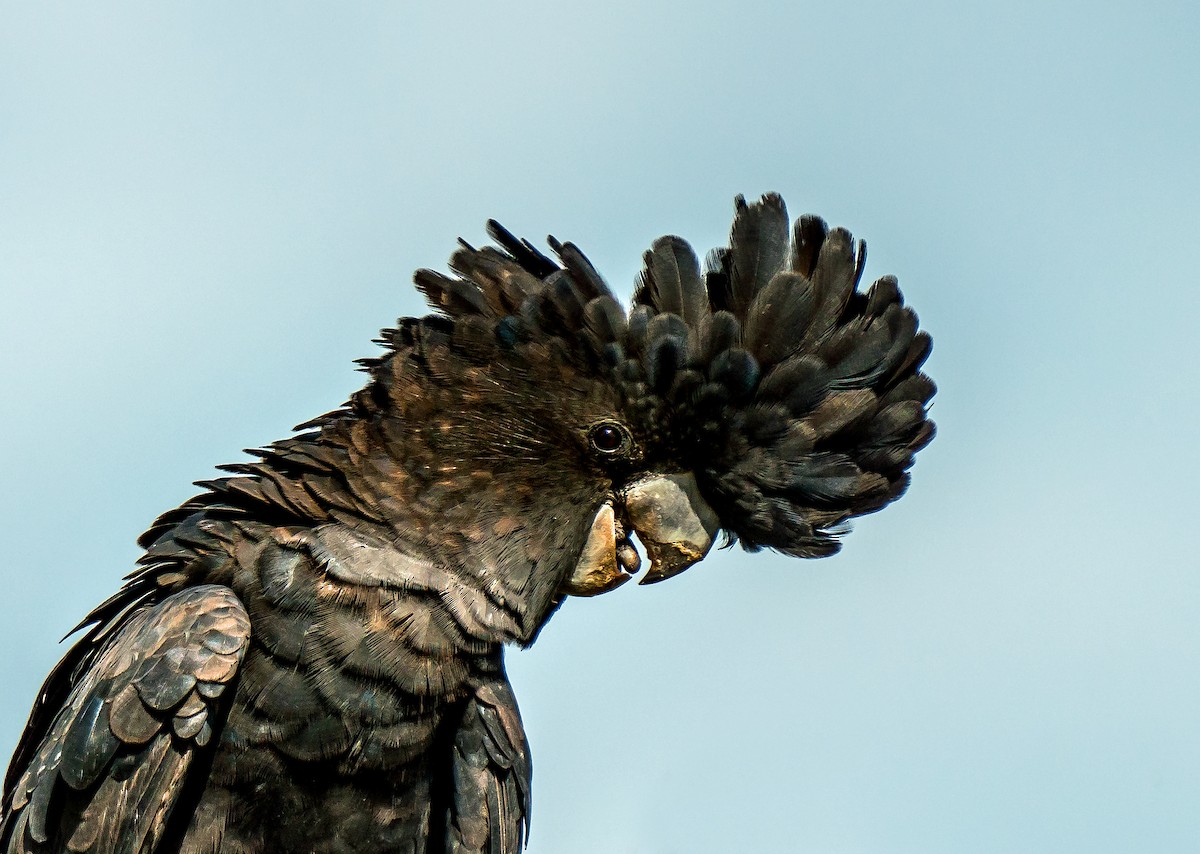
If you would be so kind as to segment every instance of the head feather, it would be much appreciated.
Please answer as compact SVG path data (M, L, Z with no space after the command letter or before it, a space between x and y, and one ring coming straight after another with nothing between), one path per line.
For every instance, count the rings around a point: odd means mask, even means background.
M837 535L848 518L880 509L905 491L914 453L930 441L935 430L926 413L935 385L920 372L931 342L904 301L893 277L885 276L860 293L866 248L843 229L830 229L820 217L803 216L790 228L783 199L773 193L750 205L738 197L729 246L711 252L704 275L693 249L679 237L660 237L647 252L630 311L624 311L586 257L572 244L549 241L560 265L492 220L487 227L499 248L461 248L450 262L457 278L422 269L415 280L433 308L452 321L487 331L504 347L518 340L556 339L559 351L583 369L610 377L634 412L670 422L655 428L666 433L679 463L694 469L703 492L721 518L723 528L749 548L770 547L795 556L821 556L838 550Z

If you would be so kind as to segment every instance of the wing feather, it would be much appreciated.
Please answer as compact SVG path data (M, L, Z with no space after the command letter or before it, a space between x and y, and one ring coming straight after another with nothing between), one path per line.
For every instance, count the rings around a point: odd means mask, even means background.
M206 585L190 588L130 613L81 673L73 674L75 684L7 796L0 825L0 850L13 854L66 850L94 854L137 854L152 851L161 838L195 755L208 743L224 686L232 680L249 642L250 622L244 607L228 587Z
M531 771L528 746L511 686L502 679L482 685L468 703L455 738L453 758L454 791L448 822L448 850L462 853L518 854L528 833Z

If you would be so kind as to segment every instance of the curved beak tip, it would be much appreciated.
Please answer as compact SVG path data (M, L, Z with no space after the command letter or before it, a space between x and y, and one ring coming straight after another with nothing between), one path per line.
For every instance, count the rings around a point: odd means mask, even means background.
M656 476L637 482L626 491L625 506L631 524L645 548L652 565L640 584L657 583L680 573L699 561L708 553L720 528L719 518L701 495L694 476L690 473Z

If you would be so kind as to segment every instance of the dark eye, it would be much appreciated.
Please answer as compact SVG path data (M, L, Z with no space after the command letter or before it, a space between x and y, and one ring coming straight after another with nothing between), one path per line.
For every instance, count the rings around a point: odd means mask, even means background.
M592 427L589 434L591 444L595 450L606 455L613 455L625 449L629 442L628 434L624 427L614 422L602 422Z

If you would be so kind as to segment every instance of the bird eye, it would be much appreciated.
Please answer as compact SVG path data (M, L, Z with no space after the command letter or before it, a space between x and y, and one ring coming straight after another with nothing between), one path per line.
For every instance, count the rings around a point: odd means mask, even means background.
M589 436L591 444L596 451L606 455L614 455L626 448L630 441L626 429L614 422L603 422L592 427Z

